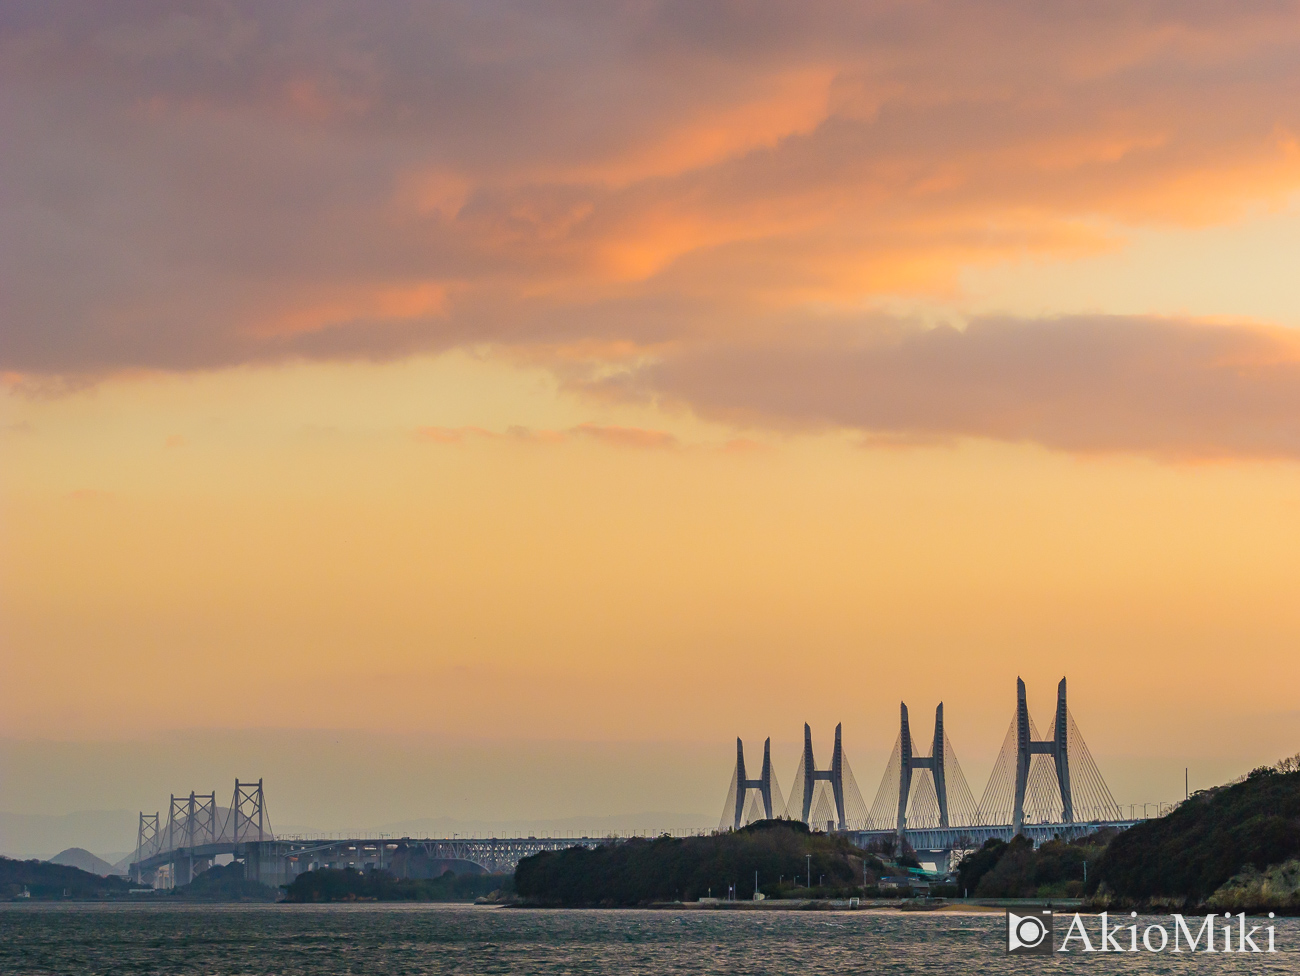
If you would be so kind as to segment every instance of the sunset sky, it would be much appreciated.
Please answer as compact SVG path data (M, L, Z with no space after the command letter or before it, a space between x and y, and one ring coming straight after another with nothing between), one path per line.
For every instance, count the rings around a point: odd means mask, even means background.
M869 801L884 767L902 698L923 727L938 701L977 798L1012 715L1017 674L1045 728L1057 680L1068 674L1073 711L1120 803L1182 798L1184 766L1205 786L1300 749L1300 12L1297 3L327 3L5 3L0 21L0 812L37 814L165 807L167 795L264 774L286 821L323 826L445 816L493 820L667 812L718 815L739 734L756 754L772 735L786 791L805 720L826 756L836 721ZM342 794L358 773L411 782L367 807ZM527 799L503 787L506 767L531 779Z

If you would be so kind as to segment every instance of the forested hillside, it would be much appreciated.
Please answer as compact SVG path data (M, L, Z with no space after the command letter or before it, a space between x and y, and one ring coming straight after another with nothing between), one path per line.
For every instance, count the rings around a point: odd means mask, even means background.
M748 900L754 896L756 872L759 890L771 896L806 886L810 877L813 888L827 895L837 888L853 888L856 895L865 875L873 884L883 868L881 861L855 848L844 838L809 832L806 825L790 820L763 821L736 832L685 838L631 839L592 849L574 847L564 851L546 852L521 860L516 873L516 892L532 903L562 905L635 905L661 901L691 901L710 894L722 898L734 884L737 898Z

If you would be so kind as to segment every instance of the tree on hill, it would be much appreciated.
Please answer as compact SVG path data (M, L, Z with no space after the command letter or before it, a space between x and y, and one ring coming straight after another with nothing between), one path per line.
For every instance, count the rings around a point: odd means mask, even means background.
M805 824L789 821L762 821L737 831L701 837L638 839L609 843L593 849L579 847L543 853L522 859L515 874L517 894L539 904L570 905L639 905L658 901L695 900L709 893L722 897L733 884L738 898L752 899L757 871L760 889L773 894L781 877L804 884L810 871L814 887L824 878L828 886L852 887L862 883L864 860L873 882L883 868L880 861L853 847L845 838L810 833Z
M281 896L277 890L259 882L245 879L245 864L235 861L223 866L214 866L196 876L190 883L173 889L171 896L193 901L214 902L274 902Z
M126 896L132 886L126 879L119 876L104 877L81 870L75 867L36 860L17 860L0 857L0 897L14 898L25 888L32 898L42 899L65 898L81 899Z
M472 902L495 892L512 890L512 878L502 875L474 874L458 875L449 870L436 879L398 878L384 870L358 871L352 868L339 869L321 869L300 874L285 889L285 901L301 903L376 901Z
M1287 766L1256 768L1244 781L1195 795L1165 817L1141 823L1120 834L1109 847L1095 875L1090 875L1090 887L1123 899L1144 900L1160 898L1200 903L1245 868L1263 869L1300 856L1300 771L1279 771Z
M1058 840L1048 841L1036 849L1028 838L1019 835L1008 843L992 838L979 850L966 857L958 867L958 889L973 896L1030 898L1077 897L1084 893L1084 863L1098 864L1115 832L1107 831L1069 842Z

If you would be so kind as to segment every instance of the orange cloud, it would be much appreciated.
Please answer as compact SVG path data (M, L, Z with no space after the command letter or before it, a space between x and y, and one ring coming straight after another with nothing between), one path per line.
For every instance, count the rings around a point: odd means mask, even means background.
M602 425L585 423L572 428L572 432L578 435L589 437L601 442L617 446L644 449L669 449L677 447L679 443L676 437L667 432L633 427Z
M50 5L0 28L0 73L13 95L0 109L12 149L0 164L6 204L0 289L0 371L31 388L67 389L105 373L309 359L389 358L454 348L503 349L551 366L562 379L600 360L662 382L701 407L858 424L853 409L818 407L837 387L776 369L843 371L806 341L822 316L850 315L881 300L959 301L962 271L1008 259L1073 257L1119 247L1134 224L1201 226L1282 201L1300 188L1300 19L1294 6L1061 7L1008 0L983 5L866 3L818 10L783 6L687 13L672 4L562 12L515 7L388 5L355 31L328 1L187 13L184 27L137 11ZM1023 350L1004 363L1032 368L1041 342L1062 337L1059 325L1004 333ZM769 371L770 388L725 401L737 362ZM985 418L975 426L1016 436L1032 422ZM977 324L953 348L979 350L990 333ZM1028 414L1052 415L1052 389L1039 389L1043 403L1019 402ZM716 391L694 374L709 364L720 370ZM900 341L908 356L940 339ZM424 440L458 443L466 434L429 433ZM870 360L911 368L902 352ZM1034 377L1007 376L1027 398ZM808 399L774 408L782 389ZM1063 426L1051 426L1048 442L1070 443ZM767 361L773 350L792 350L789 363Z
M620 447L660 449L678 447L676 436L666 432L626 426L602 425L588 422L575 426L567 432L546 429L538 430L522 426L511 426L502 434L479 427L469 426L452 428L432 426L418 428L415 433L416 439L426 443L446 445L462 444L472 437L493 440L507 439L516 443L554 445L563 444L569 435L588 437L603 443Z
M291 337L299 334L319 332L345 323L418 319L445 313L447 294L445 285L437 282L423 281L401 285L377 284L357 287L333 300L285 308L250 326L248 331L259 337ZM323 285L321 291L333 290L329 285Z
M16 151L6 161L8 240L0 370L63 373L144 367L191 368L260 360L388 356L475 343L636 342L640 337L612 316L579 336L563 325L592 300L632 302L665 333L685 331L672 305L794 307L809 300L855 306L875 294L949 294L962 268L1015 256L1072 254L1112 246L1127 222L1215 222L1300 188L1300 108L1290 94L1300 82L1300 20L1289 7L1061 9L1006 2L983 6L863 4L834 11L716 12L699 20L655 4L635 18L619 8L577 15L549 32L526 29L537 13L524 6L505 18L472 6L450 15L391 7L369 19L364 40L324 13L329 3L192 14L181 31L137 13L50 6L0 34L0 69L15 95L4 121ZM41 200L51 152L76 193ZM498 37L491 85L482 77L476 38ZM125 127L106 144L105 117Z
M897 321L878 321L789 341L686 349L601 386L631 395L680 400L706 416L766 426L847 428L864 432L868 446L930 444L967 437L1031 443L1074 452L1136 452L1178 460L1231 457L1300 458L1300 334L1286 328L1143 317L1085 316L1043 320L978 319L961 331L950 327L924 328Z
M643 142L611 160L595 160L566 172L552 174L552 179L625 185L655 178L671 176L709 166L757 149L773 147L789 136L811 132L829 115L828 102L837 71L833 65L813 65L755 79L757 90L734 101L708 102L690 106L678 116L668 119L658 137Z
M520 442L544 444L556 444L563 443L566 439L563 432L552 430L536 430L522 426L512 426L507 429L506 436Z
M725 454L742 455L763 452L770 449L767 444L748 438L735 438L726 442L721 448L721 452Z

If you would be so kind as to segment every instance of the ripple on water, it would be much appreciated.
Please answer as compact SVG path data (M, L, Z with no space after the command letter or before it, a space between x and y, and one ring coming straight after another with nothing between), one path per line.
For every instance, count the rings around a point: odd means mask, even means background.
M1300 919L1278 921L1278 946L1285 951L1274 956L1068 956L1050 960L1008 958L1003 951L1001 915L942 914L678 911L533 911L439 905L218 906L30 905L0 906L0 972L6 976L179 974L201 976L414 976L433 973L512 974L714 974L977 973L981 976L1081 967L1097 972L1202 974L1299 971Z

